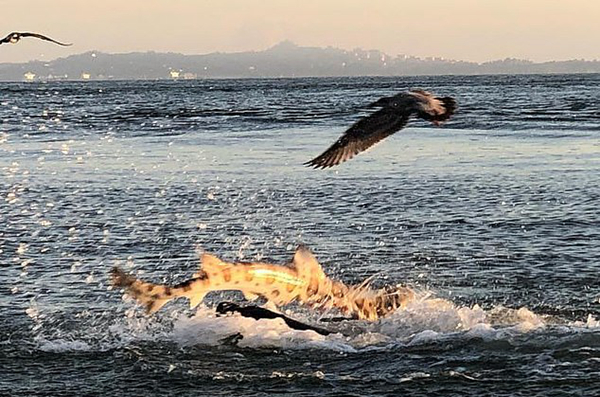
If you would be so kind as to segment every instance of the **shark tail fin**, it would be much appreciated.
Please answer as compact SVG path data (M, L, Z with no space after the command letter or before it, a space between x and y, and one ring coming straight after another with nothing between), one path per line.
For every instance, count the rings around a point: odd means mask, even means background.
M173 287L165 285L155 284L140 280L117 267L114 267L111 273L111 281L114 286L122 288L140 304L144 307L147 313L154 313L171 300L180 297L188 297L192 303L193 308L203 299L205 294L202 287L204 279L199 277L192 279Z

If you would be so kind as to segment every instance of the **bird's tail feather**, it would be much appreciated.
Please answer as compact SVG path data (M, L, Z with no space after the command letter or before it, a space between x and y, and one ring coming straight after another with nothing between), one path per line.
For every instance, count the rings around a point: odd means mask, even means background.
M451 97L436 97L432 100L437 102L434 107L433 105L430 110L424 111L420 111L417 115L421 118L432 122L437 125L449 119L455 112L457 108L457 104L455 100Z

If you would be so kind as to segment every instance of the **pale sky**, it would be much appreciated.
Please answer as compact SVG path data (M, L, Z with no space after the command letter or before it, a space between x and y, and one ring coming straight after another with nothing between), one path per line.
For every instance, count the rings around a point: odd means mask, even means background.
M12 31L35 31L74 45L64 48L32 39L25 39L16 45L0 45L0 62L22 62L35 59L48 60L93 50L115 53L138 51L176 52L190 54L263 50L287 39L301 46L378 49L391 55L404 54L424 57L433 56L479 62L510 57L529 59L535 61L575 59L600 59L600 0L121 0L0 0L0 37Z

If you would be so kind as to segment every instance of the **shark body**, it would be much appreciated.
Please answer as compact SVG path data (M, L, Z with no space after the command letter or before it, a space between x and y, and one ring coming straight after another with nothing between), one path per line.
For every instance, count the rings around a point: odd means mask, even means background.
M278 306L294 302L318 308L338 308L342 313L366 320L376 320L406 305L414 296L413 291L405 287L392 287L376 290L369 288L369 279L359 285L351 286L328 278L312 253L304 246L299 246L294 255L292 262L288 265L279 265L259 262L247 263L237 263L225 262L214 256L206 253L201 256L201 269L190 279L180 284L171 286L156 284L140 280L116 267L112 271L112 282L114 286L124 288L127 294L132 296L150 313L157 311L170 300L182 297L188 298L192 308L197 306L210 291L240 290L249 301L261 297Z

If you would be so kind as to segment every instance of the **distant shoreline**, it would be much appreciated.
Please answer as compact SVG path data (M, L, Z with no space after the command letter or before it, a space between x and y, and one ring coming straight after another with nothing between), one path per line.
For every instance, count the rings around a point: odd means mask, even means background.
M431 74L427 75L423 74L419 75L373 75L339 76L293 76L261 77L208 77L189 79L150 78L115 78L93 79L86 80L82 79L37 79L32 81L18 80L3 80L0 76L0 84L5 83L27 83L33 84L38 83L42 84L51 83L78 83L87 82L91 83L98 82L128 82L132 81L147 82L171 82L202 81L233 80L282 80L305 79L352 79L371 78L376 79L383 78L387 79L404 78L417 78L421 77L425 78L436 77L489 77L532 76L550 76L569 75L574 76L578 75L585 76L600 74L600 72L580 72L576 73L566 72L559 72L555 73L504 73L482 74Z
M289 42L283 42L267 50L256 52L224 53L214 53L202 55L186 55L173 53L139 52L120 54L110 54L93 51L48 61L32 61L24 63L0 63L0 81L46 81L129 80L184 80L207 79L273 78L352 77L451 76L565 74L589 74L600 73L600 60L577 60L537 62L512 58L481 63L433 58L420 58L406 55L390 56L380 51L356 49L350 51L332 48L301 47Z

